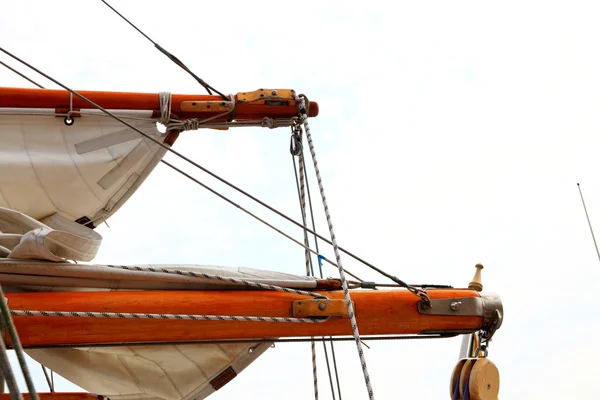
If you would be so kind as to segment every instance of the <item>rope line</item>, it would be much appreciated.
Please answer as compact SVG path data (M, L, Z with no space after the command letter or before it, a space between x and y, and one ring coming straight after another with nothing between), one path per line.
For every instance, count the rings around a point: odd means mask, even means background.
M228 100L227 96L226 96L207 83L202 79L195 74L176 57L170 53L153 40L146 34L104 0L101 0L102 2L131 26L141 34L149 41L161 52L166 56L173 62L189 74L201 85L207 90L208 94L212 95L211 90L220 95L223 99Z
M171 269L155 267L127 266L125 265L106 265L106 267L118 269L156 273L162 273L187 276L197 278L201 278L237 284L242 284L248 286L262 289L289 293L327 299L325 295L308 291L301 290L256 282L250 280L223 276L176 269Z
M278 317L252 316L234 316L212 315L178 314L172 314L132 313L110 312L92 312L58 311L20 310L10 310L11 315L18 316L43 317L71 317L94 318L111 318L130 319L183 320L206 321L225 321L248 322L263 322L286 323L321 323L327 321L329 317L320 319L312 318Z
M305 248L312 253L318 256L320 256L318 253L311 249L306 247L300 242L282 231L250 211L241 206L237 203L223 195L218 192L190 175L179 168L171 164L163 159L161 162L202 187L239 209L282 235L293 242L300 246ZM335 266L334 262L322 256L321 256L323 260L330 264ZM358 278L353 275L353 277Z
M24 351L15 326L11 316L3 290L0 284L0 308L4 324L8 331L10 339L23 375L29 394L31 400L40 400L37 392L27 364ZM1 342L4 344L4 334Z
M300 208L303 225L306 227L306 203L304 181L304 169L302 163L299 161L299 174L297 170L295 158L297 152L301 153L302 149L301 140L296 134L296 132L292 131L292 143L296 142L296 146L291 145L290 148L294 170L295 179L299 198ZM311 355L313 379L314 396L315 400L319 399L318 378L315 341L311 340ZM312 267L312 260L311 256L307 231L303 230L304 243L305 249L305 260L306 276L314 276L314 271Z
M330 339L321 338L317 337L313 338L304 338L292 337L290 338L275 338L253 339L230 339L214 340L186 341L186 344L232 344L255 343L307 343L313 340L316 342L345 342L354 341L354 337L334 337ZM366 336L360 337L362 341L413 340L444 339L458 336L454 334L452 335L403 335L387 336L383 335L377 336ZM73 347L73 344L54 344L50 345L37 345L27 346L27 349L31 349L64 348ZM167 342L158 343L150 342L128 343L128 346L168 345L181 345L181 342ZM93 344L94 347L108 347L121 346L123 344L102 343L98 344Z
M290 145L290 151L292 158L294 172L302 216L302 220L305 226L307 225L306 210L306 196L310 204L311 218L314 231L314 217L312 214L312 202L310 196L309 187L304 165L303 148L300 133L293 130ZM333 400L336 400L335 392L329 357L328 350L325 342L322 342L331 392ZM311 343L315 397L317 400L318 396L317 370L315 342L314 339ZM308 250L306 252L306 273L314 277L314 271L312 259ZM310 248L307 231L304 229L304 240L306 248ZM321 263L319 263L320 278L323 278ZM318 254L318 243L315 237L315 245ZM295 159L297 155L298 159L298 167L297 169ZM337 378L337 365L335 365L336 371ZM333 343L331 345L333 352Z
M5 67L18 75L36 86L39 88L43 89L44 87L28 77L24 74L13 68L5 63L1 61L0 60L0 65L2 65Z
M314 146L306 112L305 101L305 97L296 97L297 101L300 105L301 118L300 119L307 138L315 172L317 177L317 181L319 188L326 217L332 244L339 272L343 290L347 308L349 312L349 316L354 337L369 398L371 400L375 398L366 362L354 311L354 307L350 295L348 285L342 265L340 252L338 247L331 217L317 160Z
M342 400L341 388L334 345L333 341L329 341L331 352L336 384L337 385L338 399ZM310 186L308 176L306 176L306 189L312 226L312 230L316 232L316 226L314 217L314 213L312 205L312 199L310 191ZM332 394L332 399L336 400L328 352L327 350L326 341L322 341L330 383ZM313 240L314 238L316 252L319 253L319 249L317 237L313 235ZM305 164L303 151L300 151L299 158L303 165ZM322 266L320 262L318 264L319 268L320 278L323 278ZM348 271L344 271L361 282L362 280Z

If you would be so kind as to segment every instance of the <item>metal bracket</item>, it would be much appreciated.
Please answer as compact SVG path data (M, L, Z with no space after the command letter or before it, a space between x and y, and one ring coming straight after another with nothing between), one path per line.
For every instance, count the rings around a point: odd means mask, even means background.
M349 315L345 300L341 299L315 299L311 300L301 300L292 302L292 317L323 317L327 316L332 317L348 317Z
M483 316L483 303L480 297L470 297L466 298L457 298L435 299L430 300L431 305L429 307L422 301L418 301L418 309L421 314L457 316Z
M295 105L296 101L294 99L295 91L287 89L261 89L251 92L241 92L237 94L237 99L238 103L244 103L259 104L275 106L279 105L286 106Z
M498 329L501 322L501 316L499 321L498 315L502 316L503 308L500 297L493 293L481 293L479 297L457 298L435 299L431 299L431 305L427 306L423 301L418 301L418 309L419 313L429 315L458 316L477 316L483 318L483 327L487 329L493 325Z

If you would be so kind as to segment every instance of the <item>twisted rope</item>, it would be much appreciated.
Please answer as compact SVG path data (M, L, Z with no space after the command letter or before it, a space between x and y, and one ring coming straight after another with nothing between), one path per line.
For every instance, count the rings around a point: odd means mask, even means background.
M343 290L346 304L349 314L354 339L356 344L366 386L370 400L374 400L374 394L369 374L357 324L354 309L350 295L348 286L341 260L340 253L332 223L331 217L317 160L314 146L306 112L305 98L294 95L301 113L300 120L306 134L317 179L327 221L332 245L336 259Z
M169 274L187 276L196 278L213 280L237 284L242 284L246 286L269 290L302 295L318 298L328 298L324 295L308 291L282 287L269 284L260 283L244 279L228 277L223 277L223 276L176 269L170 269L158 267L145 267L137 266L115 265L106 265L106 267L120 269L156 273L165 273Z
M179 320L212 321L260 322L291 323L321 323L327 321L329 317L320 319L306 318L276 317L252 316L232 316L210 315L178 314L155 314L141 313L101 312L82 312L60 311L44 311L22 310L10 310L11 315L18 316L43 317L71 317L104 318L136 319Z

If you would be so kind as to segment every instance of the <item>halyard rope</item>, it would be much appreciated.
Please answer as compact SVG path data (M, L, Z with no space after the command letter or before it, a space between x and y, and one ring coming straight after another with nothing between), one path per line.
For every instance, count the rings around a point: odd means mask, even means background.
M357 347L365 382L370 400L374 400L374 394L369 374L357 324L353 306L348 287L348 283L345 276L340 253L335 234L321 176L317 160L313 141L308 122L308 117L306 110L305 98L302 96L294 96L301 114L300 119L305 132L311 154L326 217L332 244L339 272L346 303L348 310L354 339Z

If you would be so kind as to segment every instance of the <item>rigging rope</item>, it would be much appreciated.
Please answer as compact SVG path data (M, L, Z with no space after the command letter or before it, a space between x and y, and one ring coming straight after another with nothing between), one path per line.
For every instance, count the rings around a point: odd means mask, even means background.
M288 293L310 296L315 298L328 299L325 295L308 291L255 282L250 280L223 276L178 269L154 267L128 266L126 265L105 265L109 268L156 273L163 273L176 275L180 275L203 279L216 280L221 282L225 282L237 284L241 284L247 286L267 290L278 291Z
M4 53L24 65L91 105L106 115L118 121L147 139L195 167L240 193L295 225L305 230L331 245L331 241L316 232L305 227L302 224L269 205L235 185L204 167L181 153L137 128L126 121L121 117L114 114L91 100L46 74L40 70L1 47L0 51ZM359 257L341 247L337 247L341 251L360 262L381 273L388 277L383 271ZM162 160L162 162L168 165L175 170L200 185L210 190L208 187L181 170ZM404 287L403 282L396 278L395 279ZM211 190L214 193L227 200L228 199ZM336 265L333 262L329 261L332 265ZM360 280L357 276L353 277Z
M306 195L308 192L308 200L309 200L313 230L315 229L314 218L312 214L312 204L310 196L309 187L304 165L303 150L300 131L292 129L292 135L290 139L290 151L292 158L294 172L302 216L302 220L305 226L307 225L306 216ZM337 400L336 399L328 351L326 344L323 340L323 348L331 391L333 400ZM311 345L315 394L315 398L318 398L317 374L316 355L315 343L313 339ZM314 277L314 269L310 253L307 249L306 254L306 273ZM307 231L304 229L304 240L306 248L310 248ZM336 375L337 380L337 366L335 362L335 354L333 357ZM319 263L320 277L323 278L321 263ZM315 245L318 254L318 243L315 237ZM295 160L298 156L298 167L297 169ZM338 383L338 389L341 398L341 390ZM330 344L333 352L333 343Z
M291 338L255 339L227 339L213 340L191 341L186 341L186 344L232 344L255 343L304 343L312 341L318 342L332 341L335 342L345 342L354 341L354 337L335 337L331 339L321 338L317 337L313 338L303 338L293 337ZM365 336L361 337L362 342L371 341L408 340L447 339L458 335L396 335L392 336L386 335L380 335L378 336ZM67 348L74 346L71 344L53 344L51 345L37 345L27 346L28 349ZM171 345L182 344L179 342L161 342L159 343L131 343L127 346ZM120 344L108 344L94 344L94 347L109 347L120 346Z
M221 96L224 100L228 100L227 96L226 96L207 83L195 74L176 57L170 53L153 40L136 26L114 8L108 3L104 0L100 0L108 7L141 34L154 45L156 49L157 49L170 59L173 62L180 67L189 74L201 85L207 90L208 94L212 94L211 90Z
M127 122L122 118L112 113L101 106L82 95L53 78L1 47L0 51L36 72L94 107L108 116L113 118L152 142L204 172L235 190L295 225L305 230L332 246L332 242L316 232L310 229L240 188L192 160L188 157L159 141ZM402 287L406 288L416 295L419 296L428 304L429 300L425 293L407 284L395 276L389 274L358 256L338 245L337 249L395 282ZM169 166L190 179L208 189L208 187L172 165L168 164ZM361 279L353 275L357 280Z
M5 327L8 331L12 346L14 350L22 372L29 394L31 400L40 400L35 387L26 360L24 351L13 321L10 312L4 293L0 284L0 309ZM4 347L4 334L1 341L2 343L2 347ZM4 354L5 350L3 350Z
M25 79L39 88L41 88L43 89L44 87L31 79L22 73L18 71L10 66L1 61L0 60L0 65L2 65L8 69L15 73L21 77Z
M368 370L354 311L354 307L351 299L347 282L342 265L340 252L338 247L329 209L317 160L314 146L306 112L305 97L296 97L296 101L298 102L301 115L300 120L306 134L319 188L326 217L332 244L338 268L347 308L348 308L351 325L361 365L366 386L370 400L374 400L374 394Z
M110 112L101 106L75 91L16 56L1 47L0 51L36 72L66 90L72 95L76 95L81 99L107 115L113 118L134 131L138 133L147 139L168 151L218 180L290 222L314 235L329 244L333 245L332 241L325 238L316 232L307 228L298 222L272 207L235 185L231 183L179 152L164 143L159 141L130 124L120 117ZM379 268L341 247L342 246L336 245L337 249L392 280L421 298L427 304L431 303L425 291L411 286L394 276L387 273ZM206 188L209 188L189 175L169 164L168 165L183 175ZM287 235L284 235L302 246L304 246ZM308 123L305 119L304 123ZM222 198L226 199L223 195Z
M341 388L334 345L332 340L329 341L331 351L333 364L338 395L338 399L342 400ZM312 205L312 198L310 192L310 185L307 175L306 180L306 188L311 219L312 230L316 232L316 226L314 217L314 213ZM330 379L330 383L332 391L332 398L335 400L335 397L332 380L328 353L325 340L323 341L323 345L328 372ZM316 252L319 253L319 249L317 237L313 235L313 240L314 238ZM300 151L299 158L303 165L305 164L303 151ZM318 264L319 268L320 278L323 278L322 265L320 261ZM361 282L361 279L352 274L347 271L344 271Z
M10 310L11 315L18 316L43 317L74 317L97 318L143 319L156 319L208 321L225 321L248 322L265 322L288 323L321 323L326 321L331 317L319 318L276 317L266 316L234 316L212 315L178 314L124 313L126 312L102 312L56 311L30 310Z
M306 227L306 205L304 181L304 168L300 162L300 176L298 173L296 166L295 156L302 153L302 143L297 131L292 128L292 133L290 149L294 170L295 178L299 199L302 221L304 226ZM319 396L318 383L318 376L316 354L316 349L314 337L311 337L311 356L313 377L314 399L318 400ZM314 276L314 272L312 266L312 260L309 248L308 234L306 230L303 231L305 250L305 258L306 276Z

